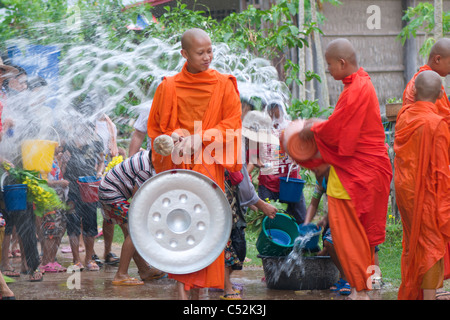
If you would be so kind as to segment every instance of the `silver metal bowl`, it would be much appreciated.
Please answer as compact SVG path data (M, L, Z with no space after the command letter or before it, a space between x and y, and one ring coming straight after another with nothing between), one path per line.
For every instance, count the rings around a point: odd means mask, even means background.
M189 170L170 170L156 175L144 183L134 196L129 209L129 226L131 238L138 253L152 266L166 272L176 274L187 274L203 269L212 263L224 249L229 238L232 225L232 215L229 203L223 191L213 180L197 172Z

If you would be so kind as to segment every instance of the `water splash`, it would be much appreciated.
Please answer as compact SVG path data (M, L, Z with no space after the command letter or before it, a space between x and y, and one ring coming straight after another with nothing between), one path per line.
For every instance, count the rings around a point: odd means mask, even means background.
M60 71L56 88L49 86L38 95L28 91L9 95L7 104L4 110L3 119L14 119L14 136L3 140L0 147L0 153L7 152L11 161L20 158L20 152L12 146L19 146L23 140L32 137L36 139L64 140L76 138L76 127L86 127L104 114L112 115L118 106L126 110L125 115L112 117L115 123L131 125L139 114L149 112L155 90L164 76L171 76L180 71L185 62L180 53L181 46L180 42L174 43L173 39L165 39L149 38L138 44L127 41L121 43L120 48L110 48L111 44L107 41L107 32L98 26L95 37L96 42L70 46L66 44L51 44L66 49L59 63ZM278 73L268 60L256 57L245 51L235 52L225 43L214 43L214 57L211 67L223 73L231 74L236 77L241 98L247 99L256 97L265 103L276 100L283 102L283 107L290 97L290 92L286 84L278 79ZM23 48L30 44L27 40L16 39L8 44ZM61 29L61 25L45 25L46 30L53 28ZM54 107L48 107L49 96L55 101ZM56 138L53 128L59 130ZM63 33L71 31L58 30Z
M305 271L304 258L306 253L304 249L306 245L311 239L313 236L312 232L305 235L301 235L296 238L294 243L293 250L286 256L281 258L276 262L270 263L266 265L267 272L266 276L270 282L275 283L279 281L281 276L289 278L294 273L301 278L305 275Z

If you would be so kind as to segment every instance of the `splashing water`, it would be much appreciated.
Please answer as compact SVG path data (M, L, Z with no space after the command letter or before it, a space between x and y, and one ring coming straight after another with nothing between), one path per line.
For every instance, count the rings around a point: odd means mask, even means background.
M139 114L149 112L154 93L163 77L173 75L180 71L185 62L180 53L181 46L180 42L173 44L172 39L163 40L151 37L138 44L129 41L122 44L120 48L112 49L108 47L106 32L99 26L96 32L96 43L75 45L65 51L59 63L60 73L55 83L51 83L38 94L26 91L9 95L3 114L3 119L14 119L14 135L2 141L0 145L0 153L5 154L13 162L20 158L19 146L23 140L30 138L61 141L78 137L78 133L86 127L104 114L111 115L118 106L125 106L130 111L125 116L113 116L113 121L117 124L132 124ZM231 74L236 77L241 98L249 99L255 96L265 103L272 101L283 101L283 107L290 97L290 91L284 82L278 80L278 73L268 60L253 56L247 52L234 53L226 43L214 43L214 57L211 67L223 73ZM7 45L27 46L28 41L17 39ZM49 97L53 101L54 106L48 106ZM62 28L57 24L45 28ZM51 44L57 47L67 46L67 44Z
M267 280L274 283L277 283L282 275L288 277L290 277L293 272L297 272L302 278L305 274L304 257L305 254L304 249L306 245L311 239L314 235L312 232L307 234L298 236L295 240L294 244L293 249L288 255L284 257L280 257L279 263L268 264L267 267L268 271L267 273L271 277Z

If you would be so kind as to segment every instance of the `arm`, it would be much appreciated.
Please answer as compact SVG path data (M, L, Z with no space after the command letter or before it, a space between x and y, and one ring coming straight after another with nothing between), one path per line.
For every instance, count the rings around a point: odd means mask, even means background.
M130 157L140 151L141 146L146 137L146 132L139 131L136 128L132 135L130 144L129 149L129 157Z

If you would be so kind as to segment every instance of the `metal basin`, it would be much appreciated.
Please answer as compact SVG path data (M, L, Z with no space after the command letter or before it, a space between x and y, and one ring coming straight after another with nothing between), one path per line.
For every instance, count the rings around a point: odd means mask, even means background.
M131 203L129 211L129 225L131 237L136 249L143 258L154 267L166 272L176 274L185 274L201 270L213 262L224 249L229 238L232 224L232 215L230 206L224 193L216 183L207 177L194 171L186 170L171 170L156 175L144 183L135 195Z

